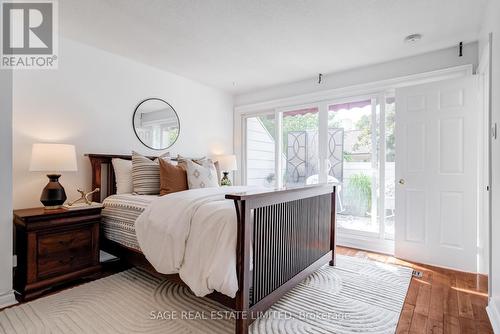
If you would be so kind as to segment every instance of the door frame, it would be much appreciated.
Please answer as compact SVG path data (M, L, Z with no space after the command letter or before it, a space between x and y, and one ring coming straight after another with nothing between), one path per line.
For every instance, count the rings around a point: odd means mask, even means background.
M481 95L479 97L482 101L482 111L483 127L479 129L488 137L486 141L480 141L487 145L487 158L486 175L482 174L482 182L483 188L478 190L478 197L482 195L486 192L488 204L486 210L483 205L483 214L482 212L483 224L487 223L487 234L486 239L488 243L486 248L487 264L487 269L488 277L492 277L492 193L491 189L492 179L492 142L493 138L492 127L492 34L490 33L486 44L481 52L478 67L476 73L478 76L478 80L482 80L482 86L479 86ZM488 296L491 297L492 285L492 280L488 279ZM479 148L484 152L484 146ZM482 165L481 170L486 170Z

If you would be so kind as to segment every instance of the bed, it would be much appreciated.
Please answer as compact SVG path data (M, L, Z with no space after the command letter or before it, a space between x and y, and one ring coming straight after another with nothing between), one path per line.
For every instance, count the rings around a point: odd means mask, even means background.
M247 333L250 324L281 297L314 271L327 264L335 266L335 184L322 184L289 189L267 190L256 190L224 194L225 200L230 201L234 206L236 221L236 240L235 259L237 283L237 290L233 298L216 291L206 296L237 312L235 334ZM101 249L117 256L122 260L132 265L141 267L157 275L159 274L146 258L134 237L133 223L134 217L150 206L149 201L155 199L128 195L116 195L115 178L111 162L113 158L132 159L129 155L118 155L87 154L92 166L92 188L102 189L93 195L93 201L105 203ZM183 284L179 274L164 275L171 280Z

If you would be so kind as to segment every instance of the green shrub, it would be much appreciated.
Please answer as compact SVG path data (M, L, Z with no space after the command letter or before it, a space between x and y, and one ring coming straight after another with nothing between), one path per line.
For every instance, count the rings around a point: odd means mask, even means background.
M358 216L366 216L371 209L372 201L371 202L372 191L372 187L371 180L370 176L362 173L351 175L344 190L344 197L347 214Z

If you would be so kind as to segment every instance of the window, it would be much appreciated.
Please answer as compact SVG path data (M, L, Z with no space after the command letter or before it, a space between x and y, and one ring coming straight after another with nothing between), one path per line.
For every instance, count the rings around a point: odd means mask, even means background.
M395 116L395 103L394 98L379 94L371 96L340 101L324 102L293 107L280 108L265 114L245 117L246 135L246 184L261 186L298 186L328 181L340 182L337 191L337 219L340 237L345 236L354 240L371 239L390 240L394 240L395 192L395 140L394 136Z

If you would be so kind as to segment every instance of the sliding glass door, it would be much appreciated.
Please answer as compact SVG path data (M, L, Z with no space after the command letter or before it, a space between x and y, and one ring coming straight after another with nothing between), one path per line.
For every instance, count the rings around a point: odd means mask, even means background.
M300 106L281 108L257 115L244 117L245 159L244 179L248 185L271 186L297 186L322 182L340 182L337 197L338 224L342 234L382 240L390 240L394 238L394 217L395 213L394 182L394 163L395 159L394 134L394 99L383 94L338 101L324 101Z
M379 233L380 227L380 222L377 216L378 200L379 163L378 158L378 133L377 129L379 113L376 103L373 99L364 99L345 103L329 104L328 109L328 129L342 129L344 138L342 185L339 192L338 223L340 228L358 232Z

